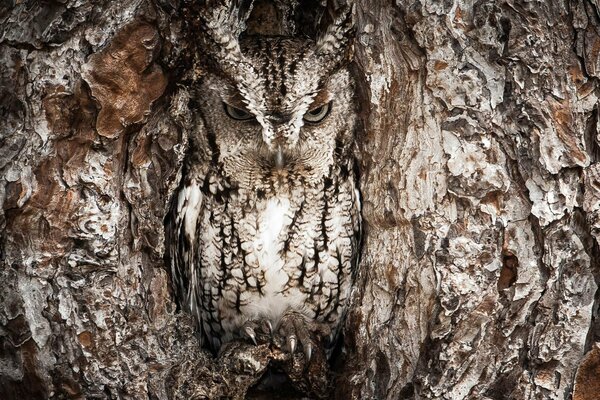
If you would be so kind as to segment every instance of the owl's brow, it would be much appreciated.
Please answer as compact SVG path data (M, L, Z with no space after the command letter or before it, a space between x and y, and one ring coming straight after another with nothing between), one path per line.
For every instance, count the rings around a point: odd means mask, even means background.
M318 91L318 92L316 96L314 97L309 109L319 107L329 102L330 92L326 89L328 88L323 88Z
M235 89L225 94L223 100L226 103L234 107L246 110L247 108L247 104L246 106L247 101L239 92L239 91Z

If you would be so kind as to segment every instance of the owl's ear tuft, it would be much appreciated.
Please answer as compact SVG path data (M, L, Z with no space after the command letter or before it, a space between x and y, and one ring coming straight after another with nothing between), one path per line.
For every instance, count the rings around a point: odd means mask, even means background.
M352 57L353 42L355 33L353 18L353 13L354 5L352 1L348 0L346 4L340 6L332 12L332 16L333 20L317 38L315 50L315 54L326 59L330 63L332 68L345 61L349 61Z
M204 1L184 0L184 14L187 25L187 30L191 32L200 33L201 52L206 56L228 75L234 76L239 73L234 66L244 61L239 44L239 36L246 28L246 21L252 10L253 0L208 0Z
M190 7L194 4L198 12L198 16L203 26L199 27L211 36L218 36L218 34L227 34L236 39L237 39L246 28L246 22L252 11L254 3L253 0L206 0L202 2L186 0Z

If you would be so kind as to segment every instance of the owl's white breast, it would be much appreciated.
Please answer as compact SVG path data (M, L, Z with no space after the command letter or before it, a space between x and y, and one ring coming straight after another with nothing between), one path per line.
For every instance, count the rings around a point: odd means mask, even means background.
M301 296L295 296L287 291L285 297L282 293L289 279L288 275L284 270L285 259L282 254L283 240L286 235L293 216L289 198L283 197L275 197L268 200L257 218L257 231L252 244L258 269L264 273L262 294L253 291L244 312L257 317L268 317L275 325L283 313L289 309L300 309L305 298Z
M290 201L286 198L279 198L275 197L268 200L264 211L259 215L258 232L257 238L254 243L256 249L260 255L259 260L261 266L266 272L271 273L276 272L275 265L280 258L278 254L279 250L280 244L278 239L284 227L286 221L286 217L290 210Z

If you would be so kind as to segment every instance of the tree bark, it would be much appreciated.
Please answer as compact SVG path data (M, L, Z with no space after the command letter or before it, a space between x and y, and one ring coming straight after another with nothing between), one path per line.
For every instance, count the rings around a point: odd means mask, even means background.
M437 0L387 2L356 0L355 70L360 78L364 132L358 137L365 237L361 265L344 334L346 358L334 379L319 369L293 382L315 397L325 375L331 379L332 397L343 399L593 399L597 394L599 338L597 281L600 277L600 135L598 124L600 57L600 4L594 0L554 1L550 2ZM234 342L215 359L198 347L190 317L176 310L164 261L165 237L163 221L180 178L188 136L204 128L194 117L188 86L196 72L194 33L188 30L194 11L175 2L147 0L109 1L68 0L41 2L5 2L0 11L0 244L0 399L74 398L140 399L244 397L278 355L263 347ZM299 3L309 14L312 3Z

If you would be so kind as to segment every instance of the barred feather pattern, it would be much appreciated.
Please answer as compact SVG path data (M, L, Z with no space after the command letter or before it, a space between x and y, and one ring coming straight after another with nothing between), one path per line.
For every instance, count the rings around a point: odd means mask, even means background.
M360 227L360 209L359 194L355 184L352 159L348 159L321 180L310 185L304 185L302 179L259 185L252 191L235 188L217 171L213 170L202 180L191 178L178 195L178 222L181 260L176 275L180 277L181 292L186 303L184 307L196 317L204 334L213 349L218 350L221 344L236 337L239 329L247 320L267 319L276 327L285 312L291 310L300 312L310 319L331 325L334 339L347 304L356 267Z

